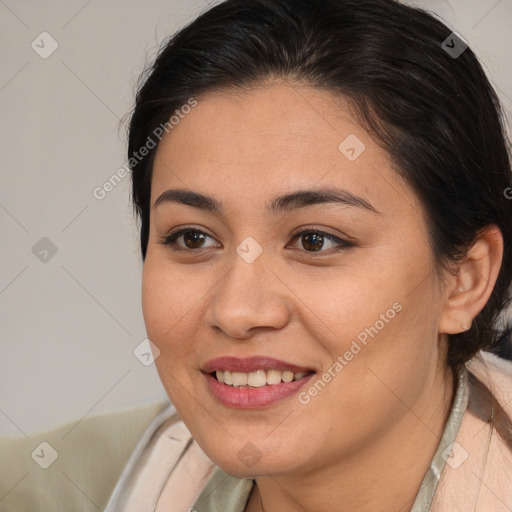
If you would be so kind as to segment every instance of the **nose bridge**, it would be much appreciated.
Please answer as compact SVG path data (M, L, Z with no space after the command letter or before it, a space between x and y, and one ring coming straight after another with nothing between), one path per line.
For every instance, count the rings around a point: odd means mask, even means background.
M286 324L288 317L287 301L281 292L276 290L277 279L268 267L268 259L262 251L256 256L254 241L246 240L240 244L232 258L232 266L216 286L208 317L210 325L219 327L229 336L233 338L242 338L247 336L247 332L255 327L266 327L281 328Z

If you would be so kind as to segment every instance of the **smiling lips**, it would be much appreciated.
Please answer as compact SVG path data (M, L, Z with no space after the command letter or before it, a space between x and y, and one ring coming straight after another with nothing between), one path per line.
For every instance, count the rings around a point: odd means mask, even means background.
M302 367L268 357L262 356L241 359L233 357L225 357L217 358L208 362L201 368L211 392L223 405L239 408L254 408L266 406L293 394L309 380L315 373L314 369Z

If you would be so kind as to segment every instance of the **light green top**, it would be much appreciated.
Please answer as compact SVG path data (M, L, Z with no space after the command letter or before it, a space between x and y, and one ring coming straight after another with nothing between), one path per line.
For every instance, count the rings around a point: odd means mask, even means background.
M451 446L455 440L461 424L463 415L467 407L469 395L467 368L463 365L459 368L458 377L458 383L451 411L441 439L430 466L425 475L413 505L410 512L428 512L430 508L442 471L451 451ZM255 483L254 479L240 479L232 476L217 467L195 503L193 509L198 512L243 512L246 506Z

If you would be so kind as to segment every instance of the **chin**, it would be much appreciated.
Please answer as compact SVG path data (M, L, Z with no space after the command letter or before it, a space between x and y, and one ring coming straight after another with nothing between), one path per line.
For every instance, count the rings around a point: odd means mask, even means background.
M277 458L276 454L270 453L265 454L260 451L252 443L248 442L239 449L234 449L228 452L216 453L216 450L207 452L203 449L210 459L225 472L237 478L241 478L245 479L271 475L284 474L297 469L298 465L297 458L291 455L285 460L281 457Z

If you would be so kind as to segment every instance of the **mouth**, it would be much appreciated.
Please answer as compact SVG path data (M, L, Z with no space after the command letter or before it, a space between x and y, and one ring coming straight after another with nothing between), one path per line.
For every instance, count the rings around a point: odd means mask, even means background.
M268 406L297 393L317 372L311 368L304 367L263 356L242 359L233 357L221 357L208 362L201 369L209 389L214 398L227 407L242 408L250 409Z

